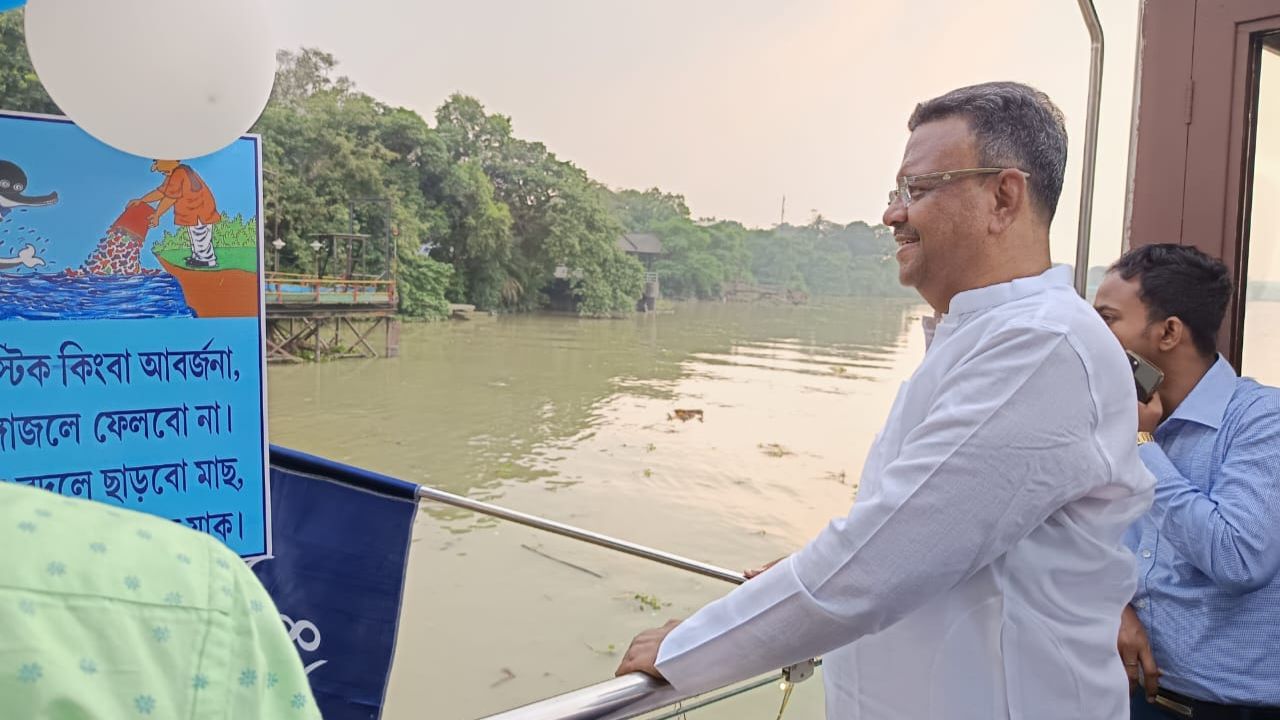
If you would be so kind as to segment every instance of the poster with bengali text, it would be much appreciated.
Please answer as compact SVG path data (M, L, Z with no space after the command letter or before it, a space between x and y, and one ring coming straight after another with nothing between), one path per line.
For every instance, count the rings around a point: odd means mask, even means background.
M0 113L0 479L163 517L216 537L246 558L270 553L261 246L261 140L248 135L222 151L200 158L139 158L107 147L62 118Z

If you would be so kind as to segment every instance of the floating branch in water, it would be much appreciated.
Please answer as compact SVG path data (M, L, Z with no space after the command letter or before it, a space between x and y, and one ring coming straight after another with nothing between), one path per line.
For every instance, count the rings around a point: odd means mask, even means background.
M603 580L604 576L592 570L561 559L548 554L534 547L522 543L521 547L540 556L566 566L593 576Z
M500 685L511 680L515 679L516 675L508 668L504 667L500 669L501 677L496 681L490 685L491 688L495 688Z
M767 455L774 457L782 457L796 454L794 452L777 443L770 443L766 444L758 444L757 447L763 451Z

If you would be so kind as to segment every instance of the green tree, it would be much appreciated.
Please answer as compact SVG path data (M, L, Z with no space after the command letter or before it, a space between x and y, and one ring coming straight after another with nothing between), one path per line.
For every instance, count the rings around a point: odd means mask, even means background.
M683 220L692 222L689 209L682 195L665 193L657 187L642 191L624 189L608 195L608 201L612 210L627 231L632 232L650 231L673 220Z
M658 189L611 191L540 143L516 137L511 117L490 112L475 98L455 93L436 110L434 128L415 111L386 105L359 91L351 80L339 74L337 58L316 48L280 52L272 97L254 129L263 135L265 209L262 221L267 241L284 240L280 269L313 273L321 260L310 245L316 235L353 229L371 236L364 256L370 268L395 266L402 313L426 317L444 317L450 300L473 303L483 308L522 311L546 306L553 291L570 296L584 315L614 315L632 310L643 289L643 267L617 247L624 232L653 232L661 238L666 252L654 265L666 296L717 299L728 282L753 282L830 295L908 295L898 284L888 229L859 222L841 226L816 214L808 225L749 230L733 220L693 220L685 197ZM32 70L23 38L22 12L0 13L0 101L9 110L49 113L58 111ZM393 249L377 240L395 235Z
M487 309L499 309L505 296L510 297L514 291L509 282L510 276L507 271L512 256L511 217L506 206L495 201L493 186L478 164L472 161L464 161L455 166L442 185L443 202L450 230L442 239L442 257L451 263L457 271L458 283L455 287L460 301L463 296L478 306Z
M437 130L458 165L476 165L491 182L494 200L508 209L511 247L493 254L488 247L468 254L477 263L463 270L473 298L480 287L491 298L493 285L501 283L498 295L504 306L513 309L529 309L546 303L545 291L553 284L558 267L568 271L569 292L580 301L579 308L584 314L603 315L631 312L641 294L642 268L619 250L616 243L623 230L602 199L603 191L580 168L559 159L542 144L514 137L509 117L488 113L476 99L456 94L436 111ZM454 245L473 240L469 233L457 239Z
M0 108L7 110L32 113L61 114L60 110L50 97L39 80L32 66L25 41L24 26L24 10L18 9L0 13L0 59L0 103Z
M263 135L266 209L264 226L268 240L282 239L286 244L281 253L281 269L313 273L321 260L309 246L316 235L354 229L377 239L393 233L401 260L396 266L402 312L413 315L442 317L448 313L444 291L453 274L449 268L419 253L422 246L448 229L448 219L437 203L423 195L422 187L453 171L443 144L420 117L408 110L389 107L355 90L350 80L336 75L336 61L326 53L306 48L296 53L280 52L277 81L272 98L254 129ZM365 260L372 269L393 264L384 244L373 240L366 245Z

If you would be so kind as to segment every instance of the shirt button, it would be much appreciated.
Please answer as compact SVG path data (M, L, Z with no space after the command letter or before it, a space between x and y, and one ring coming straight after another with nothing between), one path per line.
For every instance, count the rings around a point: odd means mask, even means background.
M1141 609L1145 608L1147 603L1145 598L1136 599L1133 604L1136 608Z
M1147 549L1143 549L1141 552L1141 556L1144 558L1149 558L1153 555L1151 551Z

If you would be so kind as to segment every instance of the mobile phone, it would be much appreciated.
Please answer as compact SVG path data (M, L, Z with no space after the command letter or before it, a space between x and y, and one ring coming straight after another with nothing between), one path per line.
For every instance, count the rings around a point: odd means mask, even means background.
M1126 351L1134 377L1138 400L1143 403L1149 402L1164 378L1164 373L1144 358L1131 351Z

